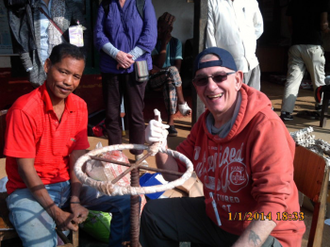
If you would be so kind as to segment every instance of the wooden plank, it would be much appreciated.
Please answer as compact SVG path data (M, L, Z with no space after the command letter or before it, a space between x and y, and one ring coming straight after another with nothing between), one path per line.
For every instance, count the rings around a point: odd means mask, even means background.
M316 203L319 199L319 195L321 188L324 176L324 171L326 163L323 157L303 147L298 145L296 148L294 162L294 180L298 188L298 190L311 199ZM305 182L309 180L315 181L313 184Z
M313 247L321 247L322 243L324 226L324 223L326 211L326 202L327 194L329 179L329 167L326 166L324 175L323 182L320 194L320 199L319 197L320 203L319 210L315 232L314 240L313 243Z

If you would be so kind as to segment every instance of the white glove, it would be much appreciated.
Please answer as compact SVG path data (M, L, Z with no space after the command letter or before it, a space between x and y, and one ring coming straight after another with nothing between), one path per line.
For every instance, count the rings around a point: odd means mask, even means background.
M169 125L164 124L158 121L153 119L154 120L151 120L145 130L145 141L150 144L155 142L159 142L163 145L160 146L165 147L167 144L167 137L168 133L167 128L169 128Z

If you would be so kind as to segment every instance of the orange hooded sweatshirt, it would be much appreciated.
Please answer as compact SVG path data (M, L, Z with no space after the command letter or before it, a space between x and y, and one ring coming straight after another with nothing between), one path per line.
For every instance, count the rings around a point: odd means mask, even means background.
M211 113L207 110L201 116L193 127L191 132L187 139L178 146L177 150L188 157L193 163L196 172L204 187L206 210L209 217L224 230L232 234L241 235L250 223L253 217L259 218L263 215L277 224L271 234L279 240L283 247L301 246L302 238L305 231L304 216L300 211L297 188L293 180L293 163L295 148L295 144L283 122L271 108L271 103L265 94L243 84L240 91L242 98L241 105L235 122L227 136L222 138L209 132L206 126L206 117ZM180 171L185 171L185 165L178 162Z

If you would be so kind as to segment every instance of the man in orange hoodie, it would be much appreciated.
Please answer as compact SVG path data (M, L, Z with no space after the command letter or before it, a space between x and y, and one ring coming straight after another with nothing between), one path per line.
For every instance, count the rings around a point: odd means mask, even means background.
M301 246L302 236L305 231L304 214L300 211L297 188L293 180L293 164L295 144L284 124L272 109L270 100L262 93L242 83L243 79L243 72L238 70L231 54L223 48L211 47L200 53L195 60L193 84L199 96L207 108L193 127L189 136L176 148L193 162L195 170L204 187L204 196L197 198L174 198L148 201L144 209L141 220L140 241L143 247L154 246L178 246L178 242L188 242L204 246L281 246L286 247ZM148 143L166 140L166 126L152 119L146 129L145 137ZM186 168L182 162L159 152L156 157L158 167L184 172ZM166 176L166 180L174 180L175 176Z

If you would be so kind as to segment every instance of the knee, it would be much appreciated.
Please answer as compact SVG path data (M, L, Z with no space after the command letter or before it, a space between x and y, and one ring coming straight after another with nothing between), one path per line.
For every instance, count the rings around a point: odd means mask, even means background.
M178 67L172 66L171 65L168 69L169 72L173 74L179 73L179 72L177 68Z
M142 216L144 218L148 218L152 216L156 211L157 213L157 200L149 200L145 205L143 209Z

